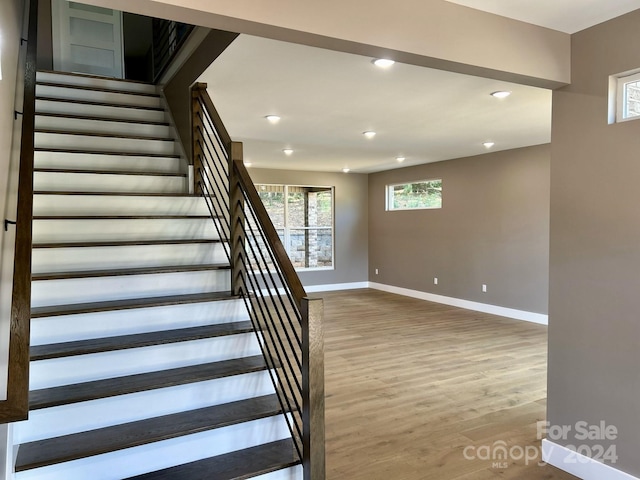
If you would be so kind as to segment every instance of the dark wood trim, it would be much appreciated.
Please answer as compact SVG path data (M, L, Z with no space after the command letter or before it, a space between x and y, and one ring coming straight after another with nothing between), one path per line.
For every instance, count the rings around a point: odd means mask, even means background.
M29 360L31 304L31 256L32 234L34 140L35 116L35 94L36 80L38 0L30 0L29 6L28 36L25 72L19 177L13 283L9 340L9 358L7 388L7 400L0 402L0 422L5 423L22 420L28 418Z
M89 105L94 106L99 106L121 108L125 108L142 110L153 111L160 111L164 112L164 109L161 107L156 107L136 105L121 103L100 102L88 100L65 99L61 98L53 97L41 96L37 96L36 99L38 101L48 101L69 103Z
M160 122L145 120L126 119L87 115L59 113L46 113L39 112L37 117L49 117L71 119L106 122L134 124L138 125L166 127L171 125L167 122Z
M184 173L160 172L133 171L121 170L99 170L64 168L52 168L45 167L41 168L34 168L34 172L51 173L70 173L83 174L112 175L135 176L146 176L169 177L175 177L184 178L188 175Z
M160 99L160 95L157 93L141 92L126 90L113 89L102 87L98 87L83 85L74 85L45 81L38 81L35 83L39 86L58 88L64 88L76 90L94 91L96 92L120 94L156 98Z
M242 293L243 285L246 285L246 269L243 260L246 256L246 238L244 228L246 222L245 213L245 200L242 191L242 187L233 165L235 160L243 164L243 152L242 143L236 142L231 142L229 149L229 214L230 228L229 237L231 260L231 291L235 294L239 295Z
M148 240L116 241L78 242L54 243L33 243L33 249L69 248L90 248L113 247L142 246L167 245L181 245L204 244L213 244L222 243L221 239L198 239L174 240L168 239L166 240Z
M79 77L90 78L104 80L105 78L101 76L89 74L72 72L62 72L44 69L40 69L39 72L58 75ZM138 80L124 79L113 78L109 78L110 82L111 81L126 83L135 83L145 85L156 86L152 83Z
M58 148L46 148L35 148L35 152L42 152L63 153L72 154L95 155L131 156L161 158L180 158L180 155L176 154L149 153L135 152L111 151L92 150L90 151L76 149Z
M33 216L33 220L134 220L157 219L173 219L177 220L182 219L197 219L202 220L211 218L210 215L41 215L37 216Z
M131 135L115 133L89 132L50 129L36 128L34 133L81 136L94 137L110 138L127 139L149 141L154 141L173 142L176 140L171 137L157 137L151 136Z
M221 118L212 102L210 97L207 92L207 83L197 83L192 87L192 91L198 92L198 95L200 99L212 120L217 131L224 145L229 146L233 142Z
M89 270L85 271L57 272L32 274L32 281L63 280L70 279L107 277L122 276L145 275L194 272L203 271L226 270L230 269L229 264L204 264L202 265L189 265L177 266L155 267L146 267L122 269Z

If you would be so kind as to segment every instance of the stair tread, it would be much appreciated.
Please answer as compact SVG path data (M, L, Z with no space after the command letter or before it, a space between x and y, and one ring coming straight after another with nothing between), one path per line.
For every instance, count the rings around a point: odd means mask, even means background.
M37 249L60 248L83 248L106 247L146 246L163 245L181 245L196 244L221 243L221 239L185 239L183 240L144 240L122 241L69 242L59 243L33 243L32 248Z
M137 299L117 300L51 306L41 307L35 307L31 309L31 317L36 318L98 312L130 309L152 307L205 302L227 300L239 298L226 291L221 292L213 292L193 294L142 298Z
M267 366L264 359L260 354L255 356L246 357L152 372L131 375L36 390L32 390L29 394L29 410L34 410L116 396L199 382L266 370Z
M75 90L83 90L119 94L130 95L157 98L161 98L158 93L132 91L121 89L114 89L110 88L85 85L78 85L40 80L36 81L36 86L63 88L67 88Z
M66 342L34 346L30 346L30 360L34 361L73 356L143 347L148 346L183 342L253 332L251 321L243 321L159 331L99 338L87 340Z
M32 275L32 281L60 280L78 278L86 278L139 275L173 273L219 270L230 269L229 263L218 263L216 264L178 265L170 266L159 266L117 269L113 269L60 272L38 273Z
M164 112L164 108L160 107L145 106L125 103L105 102L88 100L72 99L44 96L36 94L35 98L36 100L68 103L81 104L96 106L100 106L122 108L136 109L141 110L160 111ZM41 113L36 110L36 114Z
M128 119L114 118L101 116L85 115L80 114L43 112L36 113L36 116L41 117L68 118L73 119L95 121L100 121L118 123L122 123L144 125L149 125L167 127L171 125L167 122L144 120Z
M64 168L37 167L33 169L34 172L57 173L69 173L90 174L126 175L172 177L186 177L186 173L162 172L153 172L129 170L106 170L86 169Z
M59 437L26 443L20 446L16 463L16 472L74 460L205 431L276 415L282 411L275 394L259 397L177 413L162 416Z
M125 480L210 480L214 471L216 480L240 480L290 467L300 463L295 452L295 447L291 439L285 439L213 457L133 477Z
M117 82L124 84L138 84L150 86L155 86L155 84L147 81L130 79L125 79L110 77L102 76L94 74L74 72L68 72L46 69L38 69L37 73L49 74L53 74L57 76L66 77L79 77Z
M121 196L144 197L152 196L159 197L202 197L194 194L181 193L135 192L94 192L90 191L86 192L80 191L62 191L58 190L54 191L36 190L33 195L73 195L96 196Z
M98 219L115 220L140 219L211 219L211 215L186 215L181 215L34 215L32 220L55 220L59 219L70 220L94 220Z
M134 135L119 133L88 131L81 131L61 129L41 128L37 128L33 131L36 133L40 133L62 135L68 135L92 137L113 138L122 139L145 140L155 141L172 142L176 140L172 137L138 135Z
M102 155L125 156L147 157L158 158L180 158L180 154L156 153L122 151L87 150L55 147L35 147L33 152L45 152L60 153L77 154Z

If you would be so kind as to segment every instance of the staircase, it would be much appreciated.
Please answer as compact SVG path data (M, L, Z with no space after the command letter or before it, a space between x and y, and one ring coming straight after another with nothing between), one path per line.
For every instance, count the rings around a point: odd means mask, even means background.
M243 302L229 294L230 272L225 249L202 198L187 195L186 168L155 85L41 71L37 75L34 189L32 304L29 420L14 425L16 451L15 480L214 479L259 478L273 480L302 478L302 470L262 354Z

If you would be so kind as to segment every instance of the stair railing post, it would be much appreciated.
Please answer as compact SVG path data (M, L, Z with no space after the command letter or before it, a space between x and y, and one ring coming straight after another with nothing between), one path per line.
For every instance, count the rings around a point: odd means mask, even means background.
M229 150L229 168L228 172L229 176L229 222L230 230L229 234L230 244L231 270L231 293L239 296L242 292L246 273L242 259L247 258L245 252L245 221L244 198L235 166L236 162L242 163L243 159L243 144L240 142L231 142Z
M203 166L202 161L202 132L204 132L204 126L202 122L202 109L200 99L201 91L204 90L206 91L207 83L197 83L192 87L191 94L192 141L191 162L193 169L194 193L201 196L203 190L200 182L204 182L204 175L202 175L202 170Z
M325 480L325 449L324 358L323 307L323 300L319 298L315 299L303 298L301 302L302 326L302 408L303 430L303 480Z

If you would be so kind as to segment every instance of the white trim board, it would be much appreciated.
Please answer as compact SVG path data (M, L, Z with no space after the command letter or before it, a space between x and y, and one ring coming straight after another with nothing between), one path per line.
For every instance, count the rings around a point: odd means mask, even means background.
M543 461L577 477L584 480L640 480L636 477L586 456L577 453L565 447L543 438L542 443L542 457Z
M399 287L371 282L369 282L369 288L375 289L429 301L453 306L457 307L506 317L544 325L548 325L548 315L509 308L476 302L424 292Z
M336 284L316 285L304 286L306 292L312 293L333 291L344 290L359 289L363 289L370 288L369 282L356 282Z

